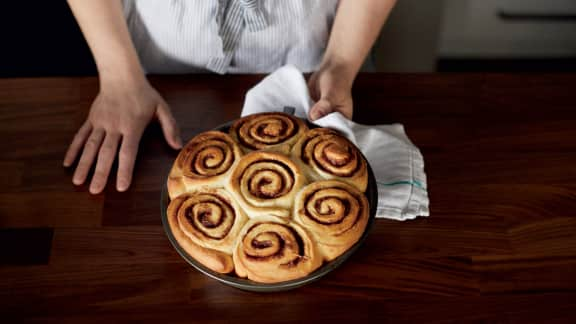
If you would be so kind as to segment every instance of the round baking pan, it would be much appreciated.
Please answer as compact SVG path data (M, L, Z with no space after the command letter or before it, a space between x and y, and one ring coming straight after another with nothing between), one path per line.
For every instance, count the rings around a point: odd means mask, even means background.
M366 239L373 224L377 206L377 188L375 178L372 169L367 162L368 170L368 185L365 194L369 203L369 218L364 232L356 244L337 258L329 262L325 262L322 266L307 276L293 280L269 284L255 282L247 279L243 279L230 274L223 274L210 270L192 257L181 247L173 235L169 226L167 216L167 208L170 201L166 184L166 180L162 188L160 208L163 226L167 236L173 246L180 255L191 265L199 271L206 275L227 285L244 290L260 292L272 292L288 290L299 287L317 280L324 276L338 267L358 249ZM227 133L233 122L229 122L214 129ZM318 126L308 123L309 128L317 128Z

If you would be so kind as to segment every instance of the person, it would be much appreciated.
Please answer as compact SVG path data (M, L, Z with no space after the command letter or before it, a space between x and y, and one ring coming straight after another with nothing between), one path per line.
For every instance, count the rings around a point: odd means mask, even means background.
M68 0L69 5L91 50L99 76L99 92L93 102L86 120L76 133L65 155L63 165L68 168L80 156L72 181L76 185L83 185L95 160L97 164L88 190L95 195L104 189L115 158L118 153L117 191L126 191L130 185L140 139L147 125L155 118L159 121L166 141L174 150L182 147L179 130L167 103L147 80L146 73L189 73L210 71L218 73L269 73L286 64L292 64L304 72L313 72L308 82L314 104L310 111L309 119L314 120L334 111L338 111L348 118L352 118L353 106L351 91L354 80L373 45L396 0L287 0L277 1L255 0L178 0L172 1L140 0L102 0L96 1Z

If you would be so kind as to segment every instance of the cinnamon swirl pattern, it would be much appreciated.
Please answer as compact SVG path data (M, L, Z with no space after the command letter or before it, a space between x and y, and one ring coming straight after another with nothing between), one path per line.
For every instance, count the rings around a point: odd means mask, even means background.
M199 134L195 137L182 149L177 158L170 173L168 181L168 189L170 198L172 199L185 192L196 190L202 187L223 187L228 179L232 169L236 165L242 154L240 148L229 135L218 131L210 131Z
M322 258L318 253L313 242L307 232L300 226L282 219L268 216L256 218L249 221L241 232L233 257L236 274L240 277L263 283L272 283L290 280L303 277L320 267L322 263Z
M232 254L238 234L247 219L243 213L225 191L221 189L212 189L204 191L182 194L170 202L167 213L169 225L175 238L188 254L212 270L221 273L227 273L232 272L233 268Z
M336 259L356 244L365 231L370 216L368 201L364 193L368 183L368 165L356 146L335 130L323 128L308 129L304 121L284 113L264 113L248 116L235 122L228 133L213 131L201 133L188 142L176 159L169 174L167 185L171 201L167 209L167 222L177 244L193 259L215 272L231 275L261 283L275 283L305 277L319 268L324 263Z
M369 215L369 208L368 201L364 194L352 186L343 182L332 180L314 182L304 187L296 196L294 208L294 220L310 231L318 244L319 249L327 261L335 259L357 242L365 230Z
M230 133L233 139L237 141L242 148L244 152L256 150L265 150L278 152L288 154L291 148L296 142L308 129L304 121L296 117L282 113L263 113L252 115L239 119L231 126Z
M349 183L363 192L367 189L368 177L367 164L359 150L351 142L334 130L325 128L317 128L309 131L297 142L292 151L292 155L296 157L311 180L337 179Z
M288 157L282 154L263 151L256 151L247 154L240 161L230 177L230 187L235 197L249 217L254 217L260 215L271 215L283 217L288 217L293 200L297 192L305 183L305 179L299 167Z

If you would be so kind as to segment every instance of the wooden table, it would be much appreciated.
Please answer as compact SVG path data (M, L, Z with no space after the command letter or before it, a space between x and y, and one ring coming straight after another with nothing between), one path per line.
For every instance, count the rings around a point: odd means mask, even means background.
M351 320L357 323L405 320L419 322L446 320L514 322L576 322L576 75L399 75L377 74L360 76L355 89L356 121L369 124L403 122L412 140L422 149L427 165L432 216L407 222L378 220L365 245L341 267L318 282L294 291L266 294L250 293L230 288L200 274L181 259L168 242L161 226L159 206L160 189L176 153L165 144L158 125L151 125L142 141L132 189L126 193L117 193L112 186L96 197L89 194L86 186L76 187L71 184L72 171L60 166L66 146L85 116L98 87L96 78L0 79L0 263L0 320L43 320L79 323L111 320L184 321L240 321ZM199 76L156 77L151 80L172 106L186 138L239 116L244 92L260 80L261 76Z

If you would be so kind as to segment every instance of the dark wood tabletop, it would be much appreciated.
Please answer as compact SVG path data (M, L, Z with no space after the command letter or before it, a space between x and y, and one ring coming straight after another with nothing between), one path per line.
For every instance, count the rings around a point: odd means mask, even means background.
M176 153L165 144L158 124L151 125L142 139L132 187L127 193L119 193L110 185L103 194L92 196L85 186L75 187L71 181L72 171L62 167L62 158L69 142L85 117L98 88L97 78L0 79L0 320L98 322L118 320L176 322L211 321L313 321L395 322L400 320L417 322L456 321L571 323L576 322L576 75L429 74L421 75L364 74L359 77L354 90L356 122L368 124L404 123L411 140L424 152L432 216L405 222L378 219L365 244L346 263L319 281L293 291L265 294L245 292L223 285L193 269L173 249L163 231L160 216L160 190ZM193 76L152 77L152 82L170 104L186 139L239 116L245 91L260 80L262 76Z

